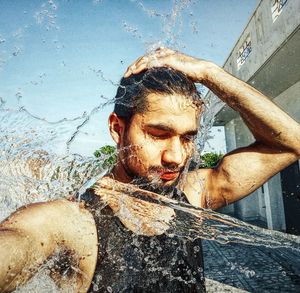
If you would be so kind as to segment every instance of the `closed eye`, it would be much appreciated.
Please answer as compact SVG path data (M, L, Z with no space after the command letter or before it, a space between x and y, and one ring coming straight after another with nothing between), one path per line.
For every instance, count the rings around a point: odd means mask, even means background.
M183 137L182 135L182 140L185 142L193 142L195 140L196 136L197 135L184 135Z
M170 133L160 132L148 132L149 135L155 139L166 139L171 137Z
M146 133L150 136L155 139L167 139L175 135L178 135L176 131L172 128L167 125L159 124L147 124L144 129L145 133ZM181 141L186 142L184 143L192 142L194 141L197 135L198 131L199 130L195 129L181 134L180 137Z

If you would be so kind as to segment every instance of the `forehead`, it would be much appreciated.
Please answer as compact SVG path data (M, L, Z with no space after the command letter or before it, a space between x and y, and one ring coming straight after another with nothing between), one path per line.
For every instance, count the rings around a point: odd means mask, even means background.
M142 119L142 123L162 123L168 125L179 132L183 132L192 129L197 129L199 117L199 110L192 102L192 100L184 96L174 94L174 95L151 94L146 97L146 101L147 107L143 113L136 113L137 119Z

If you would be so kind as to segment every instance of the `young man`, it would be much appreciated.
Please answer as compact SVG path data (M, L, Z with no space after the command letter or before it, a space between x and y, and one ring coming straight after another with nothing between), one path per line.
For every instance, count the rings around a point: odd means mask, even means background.
M204 292L203 269L200 240L186 241L177 237L169 237L167 231L175 213L171 208L137 198L124 196L124 192L137 194L142 197L161 199L168 197L189 202L193 206L215 209L240 199L252 192L272 176L300 157L300 126L266 97L250 86L230 75L213 63L193 58L165 48L160 48L152 54L140 58L128 68L117 93L115 111L109 116L109 125L112 136L118 147L118 160L111 173L97 183L95 190L83 195L86 206L63 200L31 205L14 213L0 225L0 292L10 291L30 278L40 265L56 253L59 262L52 268L54 278L58 278L61 286L74 276L76 291L85 292L89 289L95 292L115 291L136 292ZM210 88L223 101L240 113L256 140L252 145L227 153L215 169L203 169L187 172L188 162L194 152L194 142L202 109L201 101L192 82L199 82ZM129 183L163 194L163 196L136 189Z

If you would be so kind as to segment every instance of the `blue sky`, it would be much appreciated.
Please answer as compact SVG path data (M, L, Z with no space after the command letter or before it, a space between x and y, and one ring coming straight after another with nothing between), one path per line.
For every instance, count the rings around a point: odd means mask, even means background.
M220 65L223 64L257 5L257 0L214 0L151 1L123 0L119 1L109 0L53 0L39 1L0 0L0 97L7 101L8 107L23 106L31 113L52 122L65 118L72 119L85 113L89 114L93 109L106 101L102 97L112 100L116 91L116 85L129 64L148 50L159 45L165 45L200 58L211 60ZM107 129L107 117L113 106L107 106L92 115L90 121L81 129L72 146L72 151L90 155L93 150L100 146L111 142ZM220 137L215 142L211 141L211 145L219 145L221 151L225 144Z

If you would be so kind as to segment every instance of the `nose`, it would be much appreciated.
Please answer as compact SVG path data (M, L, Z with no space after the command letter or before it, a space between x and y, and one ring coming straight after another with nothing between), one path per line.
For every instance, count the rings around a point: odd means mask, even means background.
M184 156L184 151L180 140L181 139L176 137L169 140L162 155L162 164L168 164L176 166L176 167L182 165Z

